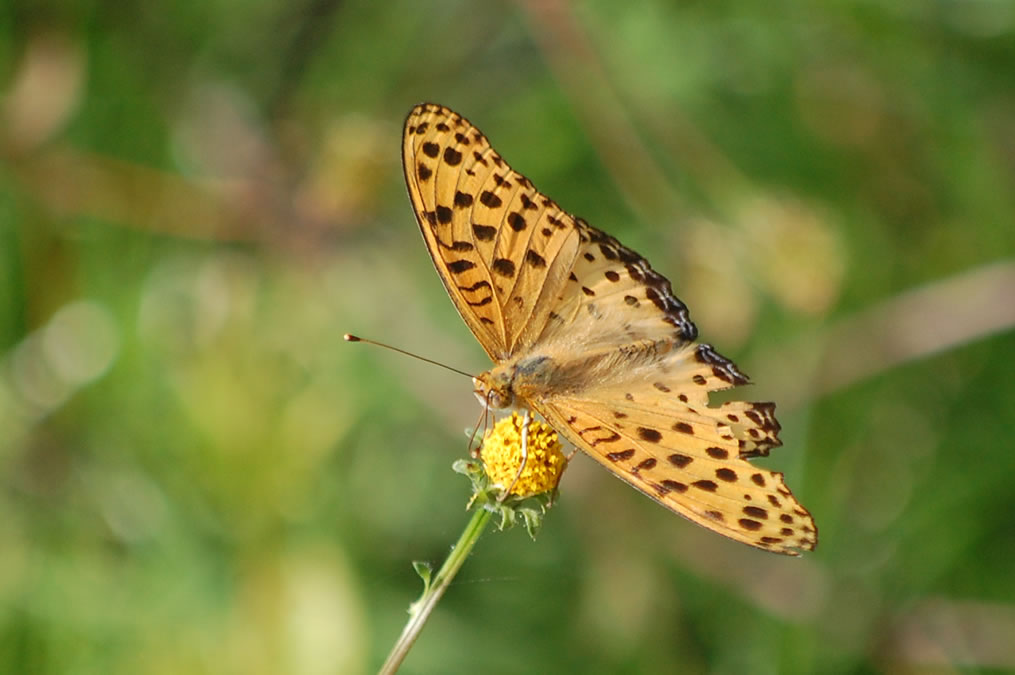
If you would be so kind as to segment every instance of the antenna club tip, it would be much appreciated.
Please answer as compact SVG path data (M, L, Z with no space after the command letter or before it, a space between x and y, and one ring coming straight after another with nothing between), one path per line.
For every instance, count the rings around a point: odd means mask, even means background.
M347 333L343 335L344 340L348 342L358 342L362 340L358 337L354 335Z

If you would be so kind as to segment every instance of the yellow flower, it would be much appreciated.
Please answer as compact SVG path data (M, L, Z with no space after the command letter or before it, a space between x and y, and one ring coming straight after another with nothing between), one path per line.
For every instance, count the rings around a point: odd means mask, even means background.
M552 490L556 487L566 462L557 433L547 424L534 420L529 421L527 439L527 457L523 471L519 477L518 472L521 463L521 434L523 417L516 412L502 419L485 435L481 452L484 468L491 482L505 489L518 479L510 493L523 498Z

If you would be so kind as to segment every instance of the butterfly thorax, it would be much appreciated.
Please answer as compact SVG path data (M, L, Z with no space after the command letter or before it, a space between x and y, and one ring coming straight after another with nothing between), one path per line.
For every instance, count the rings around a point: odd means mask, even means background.
M502 409L514 407L527 400L538 399L551 392L555 374L559 372L559 366L551 357L543 355L525 357L498 365L474 378L475 393L482 403L493 409Z
M522 406L527 402L544 400L557 396L578 395L584 390L619 379L628 379L642 367L655 368L677 344L669 340L644 340L619 347L614 346L589 351L577 358L551 346L537 354L524 353L509 359L474 378L475 392L482 403L493 409L500 409Z

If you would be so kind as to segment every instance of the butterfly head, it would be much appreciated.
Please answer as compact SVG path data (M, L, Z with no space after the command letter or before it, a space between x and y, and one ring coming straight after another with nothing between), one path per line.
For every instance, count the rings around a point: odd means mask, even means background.
M473 378L476 396L485 407L493 409L503 409L517 406L528 407L527 402L551 393L560 386L561 371L554 359L542 354L521 356L504 362Z
M474 393L480 402L485 408L498 410L512 407L515 401L515 396L511 386L512 380L510 371L503 368L495 368L472 378L475 387Z

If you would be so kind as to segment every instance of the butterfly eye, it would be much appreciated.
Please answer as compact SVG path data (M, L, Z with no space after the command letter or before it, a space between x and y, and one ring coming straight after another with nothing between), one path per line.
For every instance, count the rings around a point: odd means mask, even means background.
M474 394L482 406L487 409L502 409L510 406L511 402L511 397L493 388L486 382L477 378L472 378L475 386Z
M502 379L498 379L496 373L488 372L473 378L474 394L485 409L504 409L513 405L515 395L509 390L510 384Z
M492 390L488 393L489 407L497 409L503 409L509 407L512 403L513 398L509 395L496 390Z

